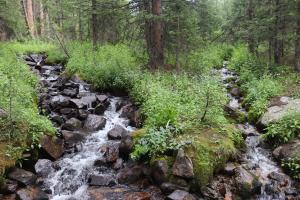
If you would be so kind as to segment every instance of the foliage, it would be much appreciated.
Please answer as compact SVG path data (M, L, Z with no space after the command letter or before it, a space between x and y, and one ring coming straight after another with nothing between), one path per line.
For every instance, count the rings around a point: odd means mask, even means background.
M185 67L186 69L190 71L194 71L200 74L206 73L206 74L210 72L213 68L219 68L223 66L223 61L229 59L231 56L232 51L232 47L230 45L220 44L212 44L205 47L206 48L201 48L197 49L190 53L187 59L187 63Z
M84 79L89 81L97 88L102 90L107 89L127 89L131 86L132 82L132 77L134 73L137 69L135 59L132 54L132 53L128 47L120 44L116 45L106 45L98 47L97 51L93 51L93 49L91 45L87 43L73 43L71 50L71 56L68 62L67 67L69 73L77 73Z
M296 137L300 136L300 113L290 113L282 118L280 121L270 124L267 128L267 132L264 137L269 141L275 145L280 145L278 144L286 143Z
M289 158L282 161L282 167L286 169L291 175L294 179L300 180L300 156L299 156L295 158Z

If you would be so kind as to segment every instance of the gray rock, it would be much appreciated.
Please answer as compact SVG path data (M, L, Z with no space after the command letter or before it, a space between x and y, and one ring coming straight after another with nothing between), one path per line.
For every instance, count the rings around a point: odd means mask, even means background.
M160 190L161 188L162 192L169 195L170 194L176 190L181 190L188 191L189 188L187 187L180 186L176 184L168 182L164 182L166 183L162 183L160 186Z
M51 161L47 159L39 159L35 165L34 168L35 168L35 172L40 176L45 177L54 170L52 167L52 161Z
M75 118L70 118L72 119L67 120L63 126L62 125L62 129L72 131L80 129L82 126L82 122L79 120Z
M174 192L170 194L167 198L169 200L196 200L196 198L194 196L187 192L182 190L175 190Z
M108 138L112 140L120 140L120 139L128 134L128 131L126 129L119 125L116 125L115 127L108 132Z
M168 165L167 161L163 160L158 160L154 162L151 171L152 169L152 174L151 172L152 177L157 184L160 185L162 183L167 181L169 168Z
M87 118L84 124L84 128L88 131L97 131L105 127L106 121L106 119L104 117L96 115L90 114Z
M104 155L106 160L106 162L112 163L116 161L118 159L119 153L119 144L117 143L112 143L108 145L107 148L107 149Z
M40 145L41 143L41 148L50 156L54 159L58 159L64 152L64 141L61 139L56 137L52 137L47 135L45 135L41 138Z
M122 137L121 142L119 146L119 156L125 159L128 159L130 153L132 152L134 144L132 137L131 138L128 134L128 136Z
M17 191L17 199L20 200L47 200L49 199L48 195L39 188L37 187L28 187L21 189Z
M178 152L176 159L173 165L173 175L184 178L190 179L194 177L193 166L193 164L190 158L186 155L185 154L183 149L179 149Z
M85 134L81 132L76 131L72 131L62 130L61 132L66 144L69 144L67 145L72 146L77 143L82 141L83 139L84 141L85 135Z
M102 175L91 175L89 178L89 185L94 186L113 186L117 184L115 178L114 180L113 176L105 174L100 174Z
M0 189L0 193L3 194L11 194L15 193L18 187L18 183L16 181L10 180L6 180L1 184Z
M298 154L299 156L300 148L300 141L299 139L295 139L291 141L276 148L273 152L273 156L277 159L279 160L293 158L297 157Z
M28 186L28 185L32 185L34 184L37 177L33 173L19 168L15 168L13 171L8 174L8 177L13 180L17 181L22 184Z
M69 89L67 88L63 90L62 94L67 96L72 97L72 98L77 96L77 92L78 93L76 88L74 89Z
M59 95L57 96L55 96L50 99L50 105L53 106L51 107L55 109L57 108L66 107L68 106L70 102L70 98L65 96Z

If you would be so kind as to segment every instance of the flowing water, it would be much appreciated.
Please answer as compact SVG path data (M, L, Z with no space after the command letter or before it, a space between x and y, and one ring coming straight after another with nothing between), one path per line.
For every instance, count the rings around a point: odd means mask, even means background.
M53 196L52 199L55 200L63 200L72 198L77 199L84 200L89 198L86 192L88 185L87 181L89 176L92 174L98 175L96 174L106 173L104 174L112 173L107 170L103 172L94 166L95 161L103 159L103 153L101 153L101 146L105 145L108 141L107 136L108 131L112 129L116 125L120 125L124 127L127 131L132 131L135 129L133 127L127 126L128 122L126 119L120 118L120 112L116 112L116 103L121 99L117 98L111 98L110 101L110 105L109 110L105 111L104 116L107 120L106 124L104 129L97 132L93 133L85 139L82 143L82 148L79 152L75 152L70 154L66 154L65 156L58 160L56 164L59 169L58 171L54 171L50 173L45 181L44 186L51 190Z
M261 192L255 199L262 200L285 199L285 195L284 191L272 192L268 192L267 188L278 187L278 186L274 180L270 178L270 174L273 172L283 175L287 180L285 188L291 187L291 179L283 173L280 167L277 163L272 160L271 150L263 147L261 133L259 133L255 127L247 122L247 114L248 114L242 106L239 97L234 97L230 92L226 93L230 100L229 105L232 109L237 109L241 112L245 114L246 120L245 124L239 124L238 127L244 131L249 133L245 141L246 147L246 151L243 155L242 162L242 166L258 177L260 182L262 183ZM222 80L224 83L226 88L231 88L231 85L236 84L238 80L238 76L233 72L227 69L225 64L225 67L219 70Z

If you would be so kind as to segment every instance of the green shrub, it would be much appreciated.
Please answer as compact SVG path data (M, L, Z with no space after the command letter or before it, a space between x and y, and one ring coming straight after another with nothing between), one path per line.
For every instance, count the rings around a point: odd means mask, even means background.
M70 73L75 73L79 74L82 78L89 81L97 88L102 90L107 89L128 89L132 84L132 77L136 69L137 71L137 65L130 49L124 45L119 44L117 45L105 45L98 48L97 51L93 51L92 45L88 43L76 43L75 47L71 48L71 57L68 62L67 68Z
M300 180L300 156L299 156L295 158L292 158L286 159L282 161L282 167L288 171L294 179Z
M300 113L291 113L282 118L280 121L270 124L267 128L267 132L264 136L266 139L275 145L279 145L283 143L286 143L292 139L297 137L300 136Z
M213 68L219 68L223 66L223 62L224 60L228 60L231 56L232 52L232 47L224 44L213 44L203 48L197 49L190 53L187 59L187 63L185 67L186 70L199 72L197 73L202 74L206 74L210 72Z

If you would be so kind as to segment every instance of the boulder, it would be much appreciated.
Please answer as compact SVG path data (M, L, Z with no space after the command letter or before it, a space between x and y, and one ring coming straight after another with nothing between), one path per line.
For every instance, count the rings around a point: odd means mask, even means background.
M112 163L116 161L118 159L119 153L119 144L117 143L112 143L108 145L107 148L106 152L105 152L104 156L106 160L106 162Z
M129 125L136 127L139 127L141 123L140 120L140 112L135 106L131 104L128 104L124 106L123 105L120 117L127 118L129 119Z
M237 167L235 163L227 163L224 168L224 170L223 170L225 174L229 176L233 176L235 173Z
M89 114L84 124L84 128L88 131L97 131L105 127L106 121L106 119L104 117L96 115L90 114Z
M37 187L28 187L21 189L17 191L16 195L18 200L47 200L49 199L48 195L39 188Z
M127 194L126 194L124 198L124 200L150 200L151 198L151 194L150 194L147 192L132 192Z
M108 132L108 138L112 140L120 140L122 137L127 135L128 133L128 131L123 127L119 125L116 125L115 127Z
M60 113L64 115L69 119L72 118L76 118L78 117L78 113L77 109L71 108L62 108L61 110L60 108Z
M37 174L38 175L44 177L48 177L46 176L54 170L52 167L52 161L51 161L47 159L39 159L35 165L34 167L35 171Z
M300 139L294 139L289 142L278 147L273 151L273 155L276 159L280 160L285 159L294 158L298 156L300 151Z
M143 167L138 165L134 165L136 166L129 166L125 168L121 169L117 175L118 182L121 184L122 184L126 183L131 184L136 182L143 177Z
M194 176L193 168L193 164L191 160L185 153L183 149L179 149L181 150L178 150L177 156L175 161L173 165L173 175L184 178L189 179L193 178Z
M241 197L248 198L249 196L253 196L254 194L258 194L260 193L262 184L261 183L255 175L249 172L244 168L241 166L236 169L235 185L236 183L237 192Z
M18 187L18 183L16 181L10 180L5 180L0 186L0 194L11 194L15 193Z
M78 118L82 120L85 120L88 116L90 113L89 111L83 109L79 109L78 112Z
M82 126L82 122L79 120L75 118L72 118L68 120L64 123L66 124L63 124L62 129L72 131L80 129Z
M128 136L123 137L121 140L119 147L119 156L125 159L128 159L129 155L132 152L134 144L133 138L128 135Z
M151 176L155 182L155 183L159 185L166 181L168 177L168 173L169 169L168 164L166 160L158 160L154 162L151 169L152 173L150 174L153 176Z
M230 94L233 96L237 97L241 96L241 92L239 88L235 87L231 89Z
M280 120L285 116L291 112L300 112L300 99L295 99L293 100L285 101L285 104L269 107L266 113L264 113L259 122L261 124L264 126L266 126L271 123L274 122L276 122Z
M187 192L182 190L175 190L174 192L170 194L167 198L169 200L196 200L196 198L194 196Z
M32 185L34 184L37 177L33 173L19 168L14 168L13 171L8 174L8 178L9 178L18 182L26 186Z
M61 95L57 95L59 96L53 96L50 100L50 104L53 109L61 108L63 107L67 107L69 105L70 101L70 97L68 97Z
M54 122L55 122L59 125L63 124L64 122L64 118L60 115L56 113L52 112L49 117L50 117L50 119Z
M189 188L187 187L180 186L176 184L168 182L164 182L166 183L162 183L160 186L160 190L161 189L163 193L168 195L175 191L176 190L181 190L188 191Z
M74 145L75 144L84 140L85 136L85 134L81 132L76 131L72 131L62 130L61 133L65 141L65 143L69 145L70 146Z
M118 170L122 168L123 166L123 159L120 158L119 157L113 165L113 169Z
M41 143L41 148L50 156L54 159L57 159L61 157L64 152L64 142L63 140L59 138L53 137L46 135L45 135L41 138L40 145Z
M94 110L94 114L99 115L103 115L106 109L106 107L103 103L99 103L95 108Z
M113 176L105 174L100 174L102 175L92 175L90 176L88 181L89 183L89 185L94 186L110 186L110 187L115 185L117 184L115 178L114 180Z
M71 89L66 88L66 89L63 90L62 94L66 96L68 96L72 98L76 97L78 92L77 93L77 88Z

